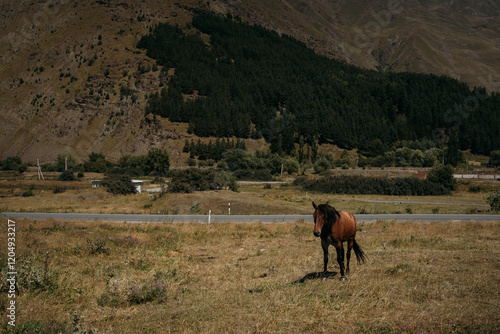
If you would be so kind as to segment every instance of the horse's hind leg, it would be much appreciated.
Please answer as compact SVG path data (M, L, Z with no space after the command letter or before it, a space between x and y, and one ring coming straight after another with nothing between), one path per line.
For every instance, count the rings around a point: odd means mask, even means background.
M346 273L349 273L350 270L349 263L350 265L351 251L353 247L353 238L352 240L348 240L347 245L348 245L347 254L347 260L346 269Z
M341 274L340 280L344 280L346 279L345 275L344 258L344 251L343 246L341 242L340 242L335 246L337 253L337 261L339 265Z

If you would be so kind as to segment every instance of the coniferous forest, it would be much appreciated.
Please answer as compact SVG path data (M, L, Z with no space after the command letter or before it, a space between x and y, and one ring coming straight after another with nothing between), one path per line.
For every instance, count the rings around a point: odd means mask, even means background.
M462 150L471 149L472 153L489 154L490 150L500 149L500 93L488 93L481 87L470 89L467 85L449 77L409 73L389 73L363 69L338 62L316 54L294 38L271 31L259 26L249 26L230 16L203 13L194 17L191 26L183 29L166 24L159 24L140 40L137 46L147 50L147 54L165 69L176 68L161 92L150 95L146 111L175 121L188 122L190 131L200 136L255 138L264 137L271 145L272 151L290 154L301 138L307 142L333 143L343 148L358 148L369 156L374 146L390 147L393 143L403 140L431 140L440 145L451 140ZM191 94L197 98L184 98Z

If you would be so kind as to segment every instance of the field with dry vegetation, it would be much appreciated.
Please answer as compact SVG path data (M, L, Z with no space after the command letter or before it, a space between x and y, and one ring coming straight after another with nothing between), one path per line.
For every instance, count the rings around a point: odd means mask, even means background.
M66 182L56 180L59 173L46 173L45 180L38 180L36 173L26 173L21 176L2 172L0 182L0 212L61 212L116 213L179 214L208 214L209 210L214 214L227 214L231 202L231 214L311 214L311 200L321 204L327 201L339 209L359 213L490 213L490 207L486 199L489 192L500 190L499 180L460 180L456 191L449 195L439 196L401 196L329 194L303 191L299 186L292 185L293 177L285 177L282 183L241 183L237 193L229 190L211 191L202 191L190 193L164 193L143 191L143 194L125 195L113 195L104 188L91 189L92 180L105 178L103 174L93 173L86 173L84 177L76 181ZM385 175L389 177L395 176L389 171L363 170L362 169L347 171L352 173L361 172L376 176ZM145 182L143 188L159 188L166 184L152 184L152 178L143 178ZM416 175L400 168L398 175ZM310 173L310 179L318 176ZM343 172L337 168L336 173Z
M16 242L18 281L16 332L47 333L197 333L233 332L242 333L297 333L310 332L339 333L498 333L500 329L499 303L500 267L500 223L431 223L380 221L358 225L357 241L370 258L364 265L352 264L348 282L339 280L338 266L332 255L328 274L321 278L322 254L319 240L313 236L311 224L300 222L285 224L194 224L146 224L18 220L16 224ZM0 249L2 272L0 305L4 311L8 301L6 291L6 251L3 245ZM6 245L7 219L1 218L1 243ZM3 316L0 321L0 328L10 330Z

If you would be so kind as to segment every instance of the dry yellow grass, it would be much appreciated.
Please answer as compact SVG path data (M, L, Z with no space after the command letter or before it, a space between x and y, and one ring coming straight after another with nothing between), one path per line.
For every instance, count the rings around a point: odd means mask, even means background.
M27 324L36 325L50 333L73 332L75 313L80 328L94 328L106 333L218 333L222 332L265 333L341 332L346 333L475 333L494 333L500 330L499 304L500 262L500 223L402 223L382 221L358 226L357 240L371 259L364 265L352 264L348 282L339 281L338 267L332 256L329 268L331 272L324 280L315 276L322 268L322 253L319 240L313 237L311 225L306 223L278 224L149 224L37 221L17 221L16 237L21 293L17 298L17 329ZM169 287L158 289L150 302L133 302L134 289L158 280ZM6 244L6 219L1 219L1 243ZM5 274L6 248L1 246L2 269ZM5 309L7 297L4 289L1 294L1 308ZM28 284L25 278L30 275L40 285ZM1 317L0 328L5 328L6 318Z
M490 209L485 197L489 191L498 190L500 186L497 181L468 181L460 182L459 190L448 196L392 196L370 195L338 195L306 192L295 186L288 184L272 184L270 189L265 189L263 184L242 184L238 193L227 190L198 192L187 194L167 194L162 197L157 194L120 195L116 196L109 193L103 188L91 189L91 179L102 179L104 175L88 173L82 181L63 182L52 179L37 180L28 175L19 180L8 178L0 181L0 211L7 212L13 211L115 213L187 214L192 213L208 214L209 209L214 214L226 214L230 202L232 214L310 214L312 200L321 203L328 201L336 207L358 213L467 213L486 212ZM33 185L33 197L21 196ZM52 193L56 187L67 189L61 193ZM482 192L469 192L470 187L480 188ZM147 184L146 187L159 187L160 185ZM193 213L193 205L197 209ZM291 183L292 179L286 180Z

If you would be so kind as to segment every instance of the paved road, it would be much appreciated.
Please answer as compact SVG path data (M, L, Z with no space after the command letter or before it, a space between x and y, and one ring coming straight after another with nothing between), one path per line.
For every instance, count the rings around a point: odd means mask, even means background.
M133 222L133 223L148 222L182 223L187 222L199 222L204 223L209 222L209 215L165 215L143 214L103 214L81 213L18 213L2 212L0 215L13 220L25 218L43 220L50 219L63 220L96 221ZM357 222L369 222L379 220L418 221L428 222L467 221L500 221L500 215L470 214L356 214ZM293 222L302 221L313 222L312 214L308 215L210 215L210 223L237 222Z

